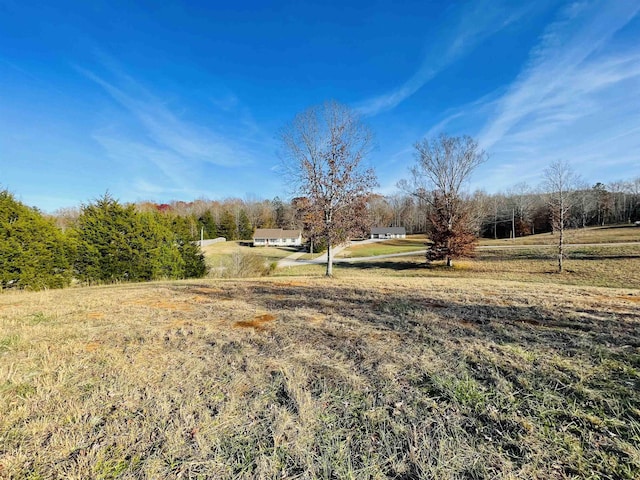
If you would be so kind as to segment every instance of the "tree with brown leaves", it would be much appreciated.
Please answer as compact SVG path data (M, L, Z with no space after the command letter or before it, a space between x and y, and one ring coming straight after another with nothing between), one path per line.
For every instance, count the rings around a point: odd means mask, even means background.
M312 107L299 114L281 131L281 140L285 177L295 193L308 199L309 203L305 213L310 226L308 234L325 239L327 246L327 276L332 276L332 246L347 240L360 221L356 213L377 183L373 169L363 167L363 163L372 146L372 135L368 127L362 123L356 114L346 106L332 101L319 106Z
M472 256L475 247L476 235L473 227L472 210L467 200L460 198L449 198L438 192L432 192L431 207L428 216L430 227L429 237L432 242L427 251L427 260L432 261L446 259L448 266L452 266L452 259ZM452 208L456 211L456 221L450 223L451 213Z
M404 180L399 183L400 187L425 201L430 208L428 218L431 243L427 253L427 261L445 259L447 266L452 267L452 259L471 255L474 251L476 238L472 212L473 207L470 201L464 197L463 187L476 167L486 160L486 154L470 136L452 137L442 134L435 139L425 139L415 145L416 164L411 168L411 181Z

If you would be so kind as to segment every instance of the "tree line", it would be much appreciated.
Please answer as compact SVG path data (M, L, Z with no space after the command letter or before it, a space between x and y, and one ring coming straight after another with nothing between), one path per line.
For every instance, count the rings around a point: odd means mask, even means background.
M479 190L468 195L468 200L475 205L476 215L475 223L478 236L486 238L503 238L520 237L538 233L552 232L552 226L546 185L542 184L534 187L521 181L505 191L491 194ZM618 181L607 184L599 183L590 186L579 180L572 190L574 200L568 219L568 226L574 228L629 223L640 220L640 177L627 181ZM368 206L369 214L374 224L388 226L405 226L409 233L425 233L428 228L428 206L423 200L405 192L385 197L374 195Z

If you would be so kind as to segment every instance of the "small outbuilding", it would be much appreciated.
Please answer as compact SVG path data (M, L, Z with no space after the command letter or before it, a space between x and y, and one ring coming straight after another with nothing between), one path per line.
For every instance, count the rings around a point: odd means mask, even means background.
M302 234L301 230L266 229L256 229L253 238L253 246L302 246Z
M373 227L371 230L371 239L385 239L402 238L406 238L406 231L405 227Z

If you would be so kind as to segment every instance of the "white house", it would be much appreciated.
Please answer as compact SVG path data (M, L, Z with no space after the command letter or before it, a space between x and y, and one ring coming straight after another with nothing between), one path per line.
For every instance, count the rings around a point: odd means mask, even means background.
M405 227L373 227L371 230L371 239L383 239L402 238L406 238L406 231Z
M253 238L253 246L302 246L302 232L298 230L268 229L256 229Z

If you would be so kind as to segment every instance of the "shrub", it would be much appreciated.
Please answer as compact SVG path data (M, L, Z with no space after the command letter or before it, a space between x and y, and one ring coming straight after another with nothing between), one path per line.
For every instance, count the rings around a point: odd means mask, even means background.
M211 275L215 277L230 278L245 278L267 276L275 269L275 265L267 265L262 257L253 253L248 253L238 249L231 254L220 261L218 265L211 270Z
M36 290L46 288L59 288L68 285L71 280L70 256L72 251L70 243L63 233L37 210L26 206L14 199L12 194L5 190L0 192L0 288L26 288Z
M73 235L78 248L74 265L77 277L87 282L104 281L148 280L171 278L202 277L206 272L204 258L198 247L190 241L183 221L177 220L157 212L138 213L133 205L124 206L107 194L92 204L84 206L75 226Z

